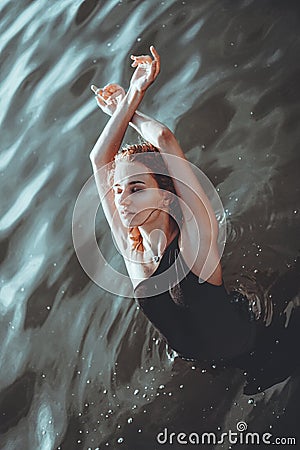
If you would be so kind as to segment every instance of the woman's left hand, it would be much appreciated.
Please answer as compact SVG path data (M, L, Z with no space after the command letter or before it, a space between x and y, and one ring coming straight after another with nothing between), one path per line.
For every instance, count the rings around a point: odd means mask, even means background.
M136 67L136 69L132 76L130 83L130 87L137 90L139 92L145 92L148 87L152 84L158 75L160 70L160 58L154 46L151 46L150 49L152 56L148 55L144 55L138 56L131 55L131 59L133 60L132 67Z
M93 85L92 84L91 88L95 94L95 97L98 105L102 110L102 111L111 116L113 115L118 105L125 96L125 92L123 88L119 85L115 83L112 83L105 86L104 88L100 89Z

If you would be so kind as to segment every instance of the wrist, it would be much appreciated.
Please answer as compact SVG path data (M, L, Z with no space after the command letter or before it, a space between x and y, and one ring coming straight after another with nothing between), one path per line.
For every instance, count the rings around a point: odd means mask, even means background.
M144 92L142 92L138 90L134 87L130 85L126 95L128 103L135 103L139 104L142 100L144 96Z

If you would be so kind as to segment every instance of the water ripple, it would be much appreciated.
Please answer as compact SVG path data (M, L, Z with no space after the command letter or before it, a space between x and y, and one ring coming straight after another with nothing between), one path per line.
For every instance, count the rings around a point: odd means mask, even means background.
M241 1L220 3L215 0L179 1L66 0L60 3L41 0L18 2L3 0L0 5L1 55L1 144L0 162L1 178L0 259L1 263L0 306L1 371L0 416L1 446L6 449L101 448L107 443L112 447L135 448L152 449L155 432L168 422L175 429L199 429L199 410L204 431L215 427L217 417L232 430L238 420L249 419L255 429L277 424L274 412L299 400L293 395L296 385L294 380L256 401L267 414L258 416L241 394L239 373L225 372L217 377L176 357L130 299L114 298L91 283L79 264L72 245L71 222L75 200L91 171L88 155L107 119L97 108L89 87L91 83L102 85L114 81L127 87L131 72L129 54L146 52L153 43L162 55L162 69L158 80L144 98L141 109L165 123L175 131L189 158L210 176L224 205L228 228L227 242L223 258L225 283L261 300L268 320L284 306L290 309L299 289L296 243L298 239L299 201L298 154L296 144L299 140L299 29L296 1L287 6L277 2ZM99 233L104 241L110 233L101 215L99 222ZM107 252L114 257L107 239ZM274 310L269 309L271 297Z

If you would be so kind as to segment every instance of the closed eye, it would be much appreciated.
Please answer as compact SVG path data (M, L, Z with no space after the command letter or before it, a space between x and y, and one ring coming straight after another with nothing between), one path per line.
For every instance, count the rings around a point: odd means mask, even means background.
M132 181L128 184L131 188L130 192L133 193L139 191L140 191L144 188L143 187L139 187L142 185L144 185L146 184L142 181ZM113 187L113 189L115 194L121 194L123 190L121 186L119 184L115 184ZM138 184L139 186L137 186Z
M139 192L137 191L142 191L142 189L137 187L133 187L131 190L132 193Z
M129 191L132 193L133 193L143 190L142 188L134 187ZM115 190L114 188L114 193L116 194L120 194L124 191L120 188L116 188Z

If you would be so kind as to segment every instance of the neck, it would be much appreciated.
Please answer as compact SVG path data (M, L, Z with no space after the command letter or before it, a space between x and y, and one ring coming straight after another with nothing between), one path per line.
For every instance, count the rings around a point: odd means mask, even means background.
M143 245L146 252L150 252L151 256L156 257L160 257L164 252L166 248L169 244L174 238L178 231L178 228L175 222L171 218L168 213L164 215L164 216L160 218L159 223L155 224L151 224L151 228L148 223L146 228L145 226L138 227L142 237L143 241Z

